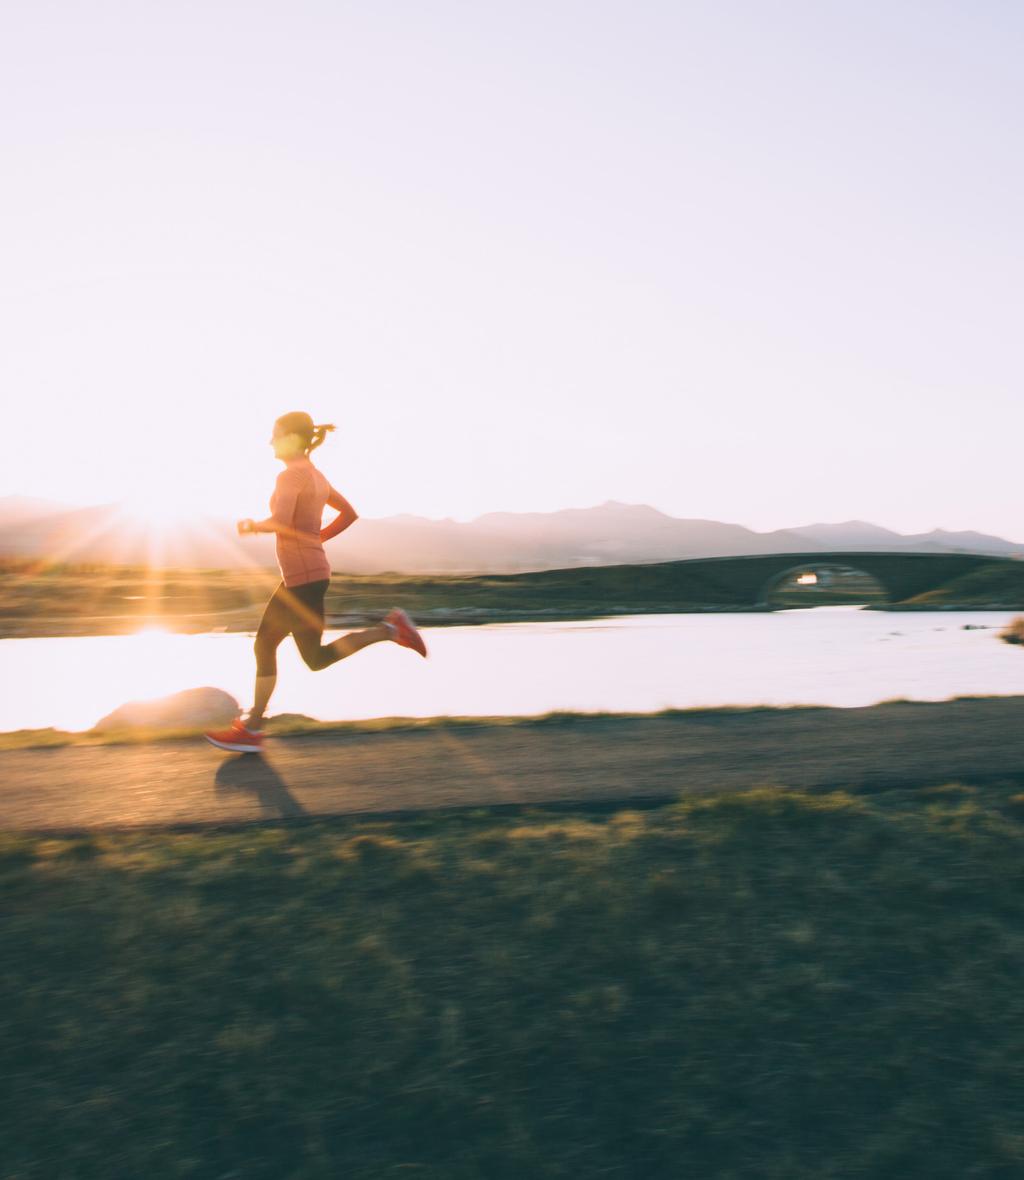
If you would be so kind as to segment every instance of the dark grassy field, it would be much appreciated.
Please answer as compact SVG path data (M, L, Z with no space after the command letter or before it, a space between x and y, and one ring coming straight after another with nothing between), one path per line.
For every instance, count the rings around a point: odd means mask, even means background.
M697 570L682 572L670 563L584 568L495 576L356 576L334 573L325 606L329 623L340 626L361 625L378 619L392 606L401 606L427 625L589 618L603 615L765 609L728 605L729 596ZM129 633L156 622L176 631L254 631L264 606L278 581L275 571L169 570L64 565L43 566L9 560L0 564L0 636L49 636ZM1024 564L982 569L941 589L897 605L885 602L867 578L861 584L811 587L781 586L772 597L772 606L779 608L861 602L883 609L929 609L997 604L1024 607Z
M998 606L1013 609L1024 608L1024 560L1010 564L1003 563L980 569L952 580L944 586L916 596L892 609L934 609L952 605L963 608L984 608L990 606Z
M344 625L359 625L379 619L392 606L401 606L423 622L434 626L489 621L584 618L596 615L712 609L701 604L716 601L715 589L698 581L680 586L679 575L671 567L643 565L548 571L511 575L450 576L360 575L333 574L325 605L328 620ZM219 627L234 631L254 630L264 606L278 581L275 571L155 570L104 567L36 566L8 562L0 565L0 635L64 635L132 632L147 624L160 623L180 631L204 631Z
M200 833L3 838L0 1034L7 1091L0 1126L0 1175L13 1178L190 1177L514 1180L530 1177L740 1177L787 1180L863 1177L1008 1178L1024 1173L1024 992L1024 799L1007 788L951 785L913 792L807 795L768 789L638 812L561 811L438 815L389 823L349 821Z

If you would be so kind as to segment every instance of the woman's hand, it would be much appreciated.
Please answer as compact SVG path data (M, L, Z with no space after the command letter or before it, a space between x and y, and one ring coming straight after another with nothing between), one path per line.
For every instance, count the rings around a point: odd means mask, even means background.
M255 523L252 519L247 518L237 522L236 528L239 535L251 534L256 532Z

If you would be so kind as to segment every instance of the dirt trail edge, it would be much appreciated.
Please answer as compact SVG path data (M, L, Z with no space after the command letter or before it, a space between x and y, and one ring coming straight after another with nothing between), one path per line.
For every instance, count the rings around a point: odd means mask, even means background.
M67 830L240 823L267 819L497 805L669 798L689 793L737 789L768 783L801 788L840 787L877 789L965 781L1024 780L1024 696L971 698L932 703L897 702L856 709L765 709L644 717L580 717L557 722L297 736L272 741L264 757L223 754L201 741L0 751L0 828L8 830Z

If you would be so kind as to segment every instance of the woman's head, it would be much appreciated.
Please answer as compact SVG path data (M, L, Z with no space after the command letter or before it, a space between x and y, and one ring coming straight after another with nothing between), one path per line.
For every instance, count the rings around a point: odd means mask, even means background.
M333 424L315 425L309 414L302 412L290 412L278 418L275 423L271 441L276 458L287 459L307 455L324 441L327 433L336 429Z

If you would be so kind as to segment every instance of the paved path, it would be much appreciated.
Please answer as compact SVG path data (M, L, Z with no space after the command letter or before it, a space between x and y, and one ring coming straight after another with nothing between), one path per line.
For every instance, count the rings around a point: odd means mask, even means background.
M0 752L0 828L28 830L236 823L271 818L563 801L598 801L672 797L685 793L773 783L799 787L876 787L1024 778L1024 697L967 699L937 703L898 703L855 709L756 710L645 718L584 718L565 724L451 727L392 732L295 737L273 741L265 757L226 755L199 741L130 746L74 747Z

